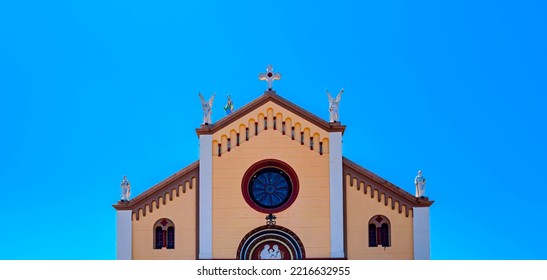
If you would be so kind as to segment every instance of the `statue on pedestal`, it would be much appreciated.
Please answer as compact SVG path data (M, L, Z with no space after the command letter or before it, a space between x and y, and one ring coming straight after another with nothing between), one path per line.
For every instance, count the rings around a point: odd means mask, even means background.
M212 107L215 95L215 93L213 93L213 94L209 100L210 101L206 101L204 97L200 94L202 93L198 93L199 96L201 100L203 112L203 123L201 124L211 124L212 122L211 117Z
M342 94L344 90L343 87L341 90L336 97L337 98L332 98L332 97L328 91L327 89L327 94L329 101L330 123L331 122L339 122L339 115L338 111L339 103L341 99Z
M121 201L129 201L130 199L130 184L129 179L128 181L125 175L121 183L121 190L122 192Z
M228 95L228 99L227 103L224 107L225 112L226 110L226 115L228 115L232 113L234 109L234 105L231 99L231 97L232 96Z
M422 175L422 170L418 171L418 175L415 177L415 181L414 181L416 188L416 197L423 198L421 197L425 197L425 190L426 180Z

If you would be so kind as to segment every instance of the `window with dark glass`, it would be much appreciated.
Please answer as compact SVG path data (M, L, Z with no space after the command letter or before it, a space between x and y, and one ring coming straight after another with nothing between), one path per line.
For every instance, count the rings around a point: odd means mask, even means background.
M377 247L376 227L375 225L376 224L369 224L369 247Z
M155 249L159 249L163 248L163 232L162 227L159 226L155 228Z
M391 247L390 240L390 222L386 217L381 215L377 215L370 219L369 224L369 231L368 235L369 239L369 247L376 247L381 245L383 247Z
M281 161L274 159L266 159L253 164L245 173L243 177L241 186L243 195L246 202L254 209L260 212L269 214L281 212L291 206L297 197L299 190L299 185L296 173L289 165Z
M165 248L170 249L174 249L175 243L175 227L172 221L166 218L164 218L157 221L154 226L154 249L161 249Z
M167 249L174 249L175 239L175 230L173 226L170 226L167 230Z
M271 168L265 168L257 172L252 178L249 184L249 192L253 201L261 207L266 208L275 208L280 206L288 200L291 194L292 188L289 176L281 170L277 168L269 167Z

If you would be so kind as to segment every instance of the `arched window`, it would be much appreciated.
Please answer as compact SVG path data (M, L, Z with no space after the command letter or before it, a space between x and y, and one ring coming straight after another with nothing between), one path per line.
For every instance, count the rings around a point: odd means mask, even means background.
M380 215L376 215L369 220L369 247L376 247L380 245L383 247L390 247L391 245L390 238L391 240L390 227L390 221L384 216Z
M154 249L160 249L165 248L170 249L174 249L175 243L175 228L174 224L170 219L162 218L155 223L154 228Z
M156 228L155 226L155 243L154 241L155 247L153 248L157 249L160 249L164 247L163 244L163 231L161 226L157 226Z
M169 226L167 230L167 249L174 249L175 239L174 240L175 231L174 226Z

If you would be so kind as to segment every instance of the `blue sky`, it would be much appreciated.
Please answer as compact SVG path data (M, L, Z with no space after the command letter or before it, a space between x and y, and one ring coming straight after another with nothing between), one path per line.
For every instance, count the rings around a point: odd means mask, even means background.
M0 187L3 201L0 229L0 259L115 259L115 211L111 206L120 196L119 183L125 174L131 180L133 197L198 158L198 139L194 130L201 122L201 107L197 93L217 94L213 110L213 121L222 117L227 94L231 94L237 108L260 96L267 86L256 78L269 63L284 77L273 85L279 94L322 118L328 119L326 88L333 92L346 89L340 107L340 119L346 126L343 155L412 193L415 173L420 168L428 180L427 195L436 202L431 209L431 251L433 259L547 259L547 229L545 212L547 153L546 115L547 33L546 4L541 1L336 1L330 3L283 1L233 3L229 1L186 3L182 1L3 1L0 5Z

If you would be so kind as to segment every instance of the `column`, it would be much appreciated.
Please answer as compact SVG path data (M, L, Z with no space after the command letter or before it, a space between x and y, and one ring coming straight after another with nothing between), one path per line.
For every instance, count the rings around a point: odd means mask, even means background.
M413 225L414 247L414 260L430 260L430 218L429 207L414 207L413 210L414 217L413 218Z
M330 230L331 240L330 258L345 258L344 245L344 239L343 194L342 147L342 132L329 132L329 151L330 173Z
M132 210L117 210L117 260L131 260L132 258Z
M198 212L199 220L199 253L198 255L199 259L212 259L212 135L202 135L200 137L200 146L199 150L200 155L199 174L199 214Z

